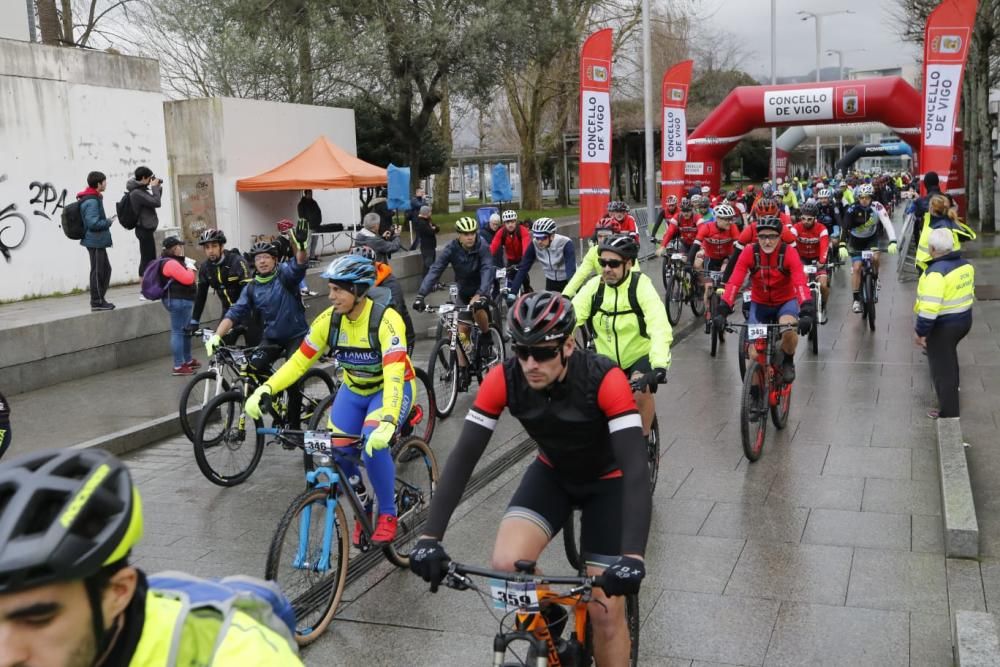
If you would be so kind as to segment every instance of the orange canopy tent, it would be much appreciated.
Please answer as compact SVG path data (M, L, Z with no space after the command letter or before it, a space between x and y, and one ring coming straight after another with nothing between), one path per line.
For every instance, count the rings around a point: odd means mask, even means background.
M329 141L325 136L320 136L310 146L288 161L270 170L255 176L237 180L236 185L237 192L272 191L311 189L359 188L387 184L387 171L349 154Z

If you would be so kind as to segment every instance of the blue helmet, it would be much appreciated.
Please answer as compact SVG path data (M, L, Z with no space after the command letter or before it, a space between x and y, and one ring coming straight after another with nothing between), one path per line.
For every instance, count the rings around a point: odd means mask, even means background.
M341 257L332 261L326 271L320 276L330 281L358 284L371 287L374 283L376 276L376 270L372 261L366 257L352 254Z

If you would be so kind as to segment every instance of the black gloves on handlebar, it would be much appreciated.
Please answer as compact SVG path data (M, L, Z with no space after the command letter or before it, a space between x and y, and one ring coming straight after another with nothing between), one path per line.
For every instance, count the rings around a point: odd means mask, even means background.
M667 379L667 371L663 368L655 368L643 375L637 384L637 389L641 390L647 387L654 390L657 385L666 383Z
M618 596L638 593L641 582L645 575L645 568L642 560L627 556L620 556L617 561L605 570L602 576L602 588L607 596Z
M814 324L816 313L814 301L809 300L803 303L800 307L798 325L798 334L803 335L808 334Z
M424 296L418 295L415 299L412 306L415 311L420 312L424 312L426 305L425 307Z
M424 580L430 584L430 592L436 593L440 584L447 572L447 568L450 558L438 540L431 538L423 538L418 540L411 550L409 555L410 569Z

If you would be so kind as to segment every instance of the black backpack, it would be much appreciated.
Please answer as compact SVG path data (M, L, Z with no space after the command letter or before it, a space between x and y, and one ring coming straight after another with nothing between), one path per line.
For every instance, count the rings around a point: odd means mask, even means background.
M392 295L390 290L384 287L374 286L368 289L366 295L374 301L369 318L368 342L371 350L381 350L378 332L386 309L391 307ZM334 312L331 317L327 343L331 351L336 349L339 338L340 326L343 315Z
M61 227L65 235L72 240L82 240L85 236L86 230L83 221L80 206L84 200L98 198L93 195L86 195L79 199L68 204L64 207L61 216Z
M785 251L788 246L782 241L778 250L777 269L786 276L790 276L790 271L785 264ZM759 244L755 243L753 247L754 263L750 270L750 275L754 274L762 268Z
M126 191L121 198L116 204L116 208L117 218L122 227L128 230L134 230L138 223L138 216L132 204L129 191Z
M603 301L604 291L607 287L603 282L593 295L590 314L587 324L591 331L593 331L593 319L598 310L608 315L633 313L638 317L639 333L643 338L649 338L646 327L643 311L638 301L637 294L637 289L638 283L642 274L638 271L632 271L630 274L629 284L627 290L627 296L629 304L629 311L605 311L600 308Z

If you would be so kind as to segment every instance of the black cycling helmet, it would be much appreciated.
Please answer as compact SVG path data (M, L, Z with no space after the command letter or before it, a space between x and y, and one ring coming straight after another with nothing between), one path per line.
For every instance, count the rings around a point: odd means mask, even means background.
M632 260L636 260L639 249L639 245L635 239L628 234L615 234L600 241L599 246L599 252L610 251L620 255L623 259Z
M768 215L760 217L757 221L756 228L758 233L763 230L769 230L777 232L780 234L782 230L782 223L779 217Z
M685 197L680 200L679 209L684 212L693 211L693 206L690 199Z
M816 217L818 213L818 209L816 204L811 201L807 201L800 210L800 215L805 216Z
M280 256L280 252L276 244L272 242L258 241L251 246L249 250L250 257L255 257L260 254L267 254L271 255L277 260Z
M616 212L629 212L629 207L627 203L621 200L617 200L609 203L607 210L609 213Z
M0 464L0 593L10 593L63 581L85 580L110 565L122 562L142 536L143 522L141 499L124 464L108 452L98 449L65 449L38 452Z
M227 241L226 237L223 231L218 229L206 229L201 234L198 241L198 245L203 246L209 243L218 243L224 245Z
M571 335L576 325L575 311L569 299L557 292L539 291L523 295L516 300L508 313L508 325L515 344L529 346L548 341L562 340Z

